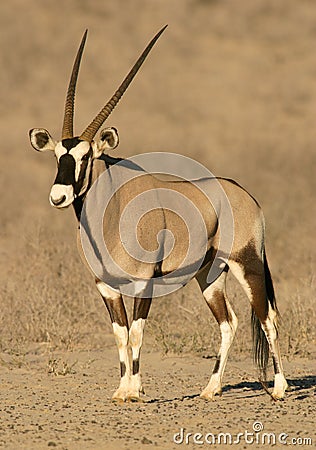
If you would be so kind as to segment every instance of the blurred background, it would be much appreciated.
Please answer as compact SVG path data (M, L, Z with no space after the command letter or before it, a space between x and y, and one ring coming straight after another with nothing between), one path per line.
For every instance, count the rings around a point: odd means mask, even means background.
M33 343L69 349L76 347L102 347L111 328L107 313L96 291L91 277L79 259L76 246L76 223L72 209L57 211L49 205L48 196L55 174L55 161L52 155L35 153L29 144L28 129L36 127L46 127L56 139L60 138L66 90L74 57L84 30L90 29L77 87L75 129L79 134L113 93L137 57L154 34L168 22L168 27L107 123L118 128L121 140L115 156L125 157L149 151L177 152L198 160L217 175L233 178L254 195L263 208L267 225L267 251L283 321L281 330L282 352L290 358L299 355L310 357L315 349L315 335L312 330L315 323L315 282L313 271L315 260L315 203L316 37L316 10L314 0L172 0L120 0L114 1L86 0L14 0L0 4L1 118L0 184L1 190L0 259L0 350L20 354ZM194 282L170 297L154 301L147 330L147 352L156 347L164 353L198 352L204 354L215 354L218 344L217 326ZM231 278L229 295L241 321L233 354L250 356L250 307L241 290Z

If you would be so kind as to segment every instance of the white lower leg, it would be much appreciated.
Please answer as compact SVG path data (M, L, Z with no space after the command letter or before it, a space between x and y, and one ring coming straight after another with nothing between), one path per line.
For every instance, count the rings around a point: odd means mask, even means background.
M275 399L284 397L284 393L287 387L287 383L283 373L283 371L280 353L278 341L276 325L277 314L276 313L269 304L268 316L266 320L262 325L264 331L268 341L273 360L275 373L274 388L272 395ZM245 272L243 267L239 264L233 261L230 261L229 265L233 273L244 289L251 303L253 304L253 296L250 284L245 277Z
M238 322L237 318L230 304L226 298L225 291L225 284L227 273L227 271L223 271L217 279L202 292L208 304L211 308L217 320L220 324L221 340L221 344L216 363L210 380L208 384L201 394L202 397L208 399L213 399L215 395L221 393L221 389L222 379L227 360L229 350L235 334ZM229 317L229 322L226 318Z
M276 320L277 316L275 311L269 306L268 316L262 327L266 335L269 345L273 360L274 369L275 375L274 383L274 387L272 395L275 399L280 399L284 397L285 390L288 387L287 382L284 376L281 358L278 340L276 325Z
M145 323L145 319L140 318L133 321L129 333L129 343L131 348L132 354L132 368L130 388L129 391L132 396L139 397L140 392L142 392L141 378L139 370L139 364L140 352L142 344L143 338L143 334Z
M215 367L213 373L209 382L205 389L202 391L201 396L208 399L213 399L216 394L221 394L222 382L223 374L226 366L229 350L233 341L238 324L238 320L230 306L230 312L232 317L232 321L230 323L225 321L220 324L221 338L221 344Z
M121 371L121 378L119 387L113 396L113 400L126 400L130 382L131 373L130 352L128 344L128 331L126 326L121 326L114 322L113 324L113 329L116 342L118 348L119 356Z

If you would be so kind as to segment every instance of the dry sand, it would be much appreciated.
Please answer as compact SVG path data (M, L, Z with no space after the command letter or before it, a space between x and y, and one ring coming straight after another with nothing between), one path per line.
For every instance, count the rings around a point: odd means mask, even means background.
M194 434L201 433L202 448L271 448L264 433L270 434L271 444L275 441L275 448L283 448L284 433L288 435L287 441L290 446L292 439L314 439L314 406L313 390L315 379L310 375L310 362L302 359L285 365L291 387L284 402L275 402L263 391L254 374L252 363L248 360L228 364L225 379L227 383L222 396L212 403L199 398L199 393L207 382L210 372L210 360L193 356L162 358L158 353L145 353L143 359L144 386L146 393L143 403L127 403L120 405L111 403L111 395L117 386L117 356L112 345L101 351L86 351L56 354L47 367L47 357L30 355L26 357L27 366L22 369L2 370L0 430L0 446L7 449L42 449L50 446L63 449L129 449L152 448L162 449L193 448ZM231 433L232 443L224 445L219 433ZM207 433L212 433L221 444L209 445ZM263 427L262 432L254 433L253 427L259 421ZM240 438L240 444L235 444L238 433L253 433ZM310 445L299 445L298 448L314 448ZM69 371L68 375L55 375L64 371ZM253 439L259 440L259 444L251 443ZM184 437L178 436L183 428ZM47 375L48 367L53 372Z

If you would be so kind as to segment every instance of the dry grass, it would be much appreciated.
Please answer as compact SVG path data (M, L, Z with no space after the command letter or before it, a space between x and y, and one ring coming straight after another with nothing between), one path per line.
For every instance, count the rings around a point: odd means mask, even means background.
M301 356L315 358L316 333L315 329L316 317L316 312L313 303L313 298L315 298L316 290L313 281L313 276L311 275L300 281L296 289L288 294L288 307L284 309L280 326L282 337L282 350L285 355L291 359L298 355ZM285 290L288 291L288 286L285 285Z
M56 236L48 240L44 230L40 230L37 237L25 242L23 259L27 258L29 270L15 273L14 284L10 280L2 288L2 306L0 319L1 335L0 340L1 350L11 355L10 367L24 366L24 355L31 343L44 343L49 354L48 372L61 374L70 367L50 356L55 349L66 349L100 347L104 345L104 336L111 332L111 326L105 309L96 291L92 278L86 273L77 254L75 246L60 245ZM188 286L169 296L154 300L146 330L145 348L149 351L153 348L158 349L163 354L173 354L196 353L206 357L214 357L218 350L220 341L218 325L204 301L196 282L191 282ZM313 349L316 341L315 326L316 315L312 302L314 289L312 275L300 282L294 291L289 290L285 279L278 287L288 306L281 308L282 316L280 330L282 354L290 358L298 356L308 357L313 355ZM250 307L244 293L232 277L228 277L228 295L239 319L239 325L231 355L232 359L251 354ZM127 306L130 311L132 302L128 298ZM24 288L16 290L16 283ZM22 266L23 260L18 265Z
M67 361L65 361L60 358L50 358L47 365L47 373L50 374L57 376L65 376L67 375L76 373L74 367L77 365L78 361L77 361L70 363Z
M75 247L61 245L60 241L54 243L54 238L47 239L42 229L36 239L32 238L25 243L23 257L18 263L19 268L27 261L28 270L23 270L15 272L14 283L11 279L2 287L3 305L0 318L2 331L0 341L2 350L21 353L30 342L46 343L50 349L57 347L61 347L68 350L85 343L96 330L110 331L110 327L107 328L106 320L100 319L105 309L94 288L93 280L85 273ZM16 285L24 287L17 290Z

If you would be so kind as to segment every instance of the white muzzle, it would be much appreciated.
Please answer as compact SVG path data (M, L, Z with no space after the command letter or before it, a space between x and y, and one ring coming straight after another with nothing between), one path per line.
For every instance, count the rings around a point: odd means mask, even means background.
M70 205L73 201L75 197L73 187L72 185L54 184L52 187L50 194L49 199L51 205L57 208L64 208Z

